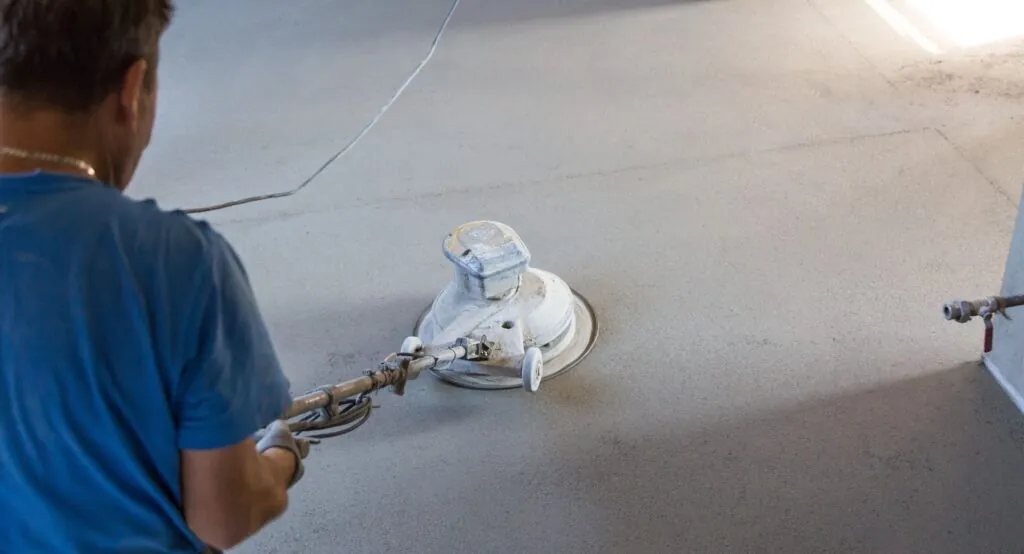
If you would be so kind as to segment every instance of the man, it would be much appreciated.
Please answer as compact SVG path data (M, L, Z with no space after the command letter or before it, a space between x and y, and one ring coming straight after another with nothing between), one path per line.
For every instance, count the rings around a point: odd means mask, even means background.
M0 553L195 553L235 546L285 511L288 487L302 475L301 451L280 418L289 403L288 388L239 259L222 237L205 224L122 196L150 139L156 107L158 43L172 16L172 0L0 0L0 530ZM273 424L258 445L250 437L267 424Z

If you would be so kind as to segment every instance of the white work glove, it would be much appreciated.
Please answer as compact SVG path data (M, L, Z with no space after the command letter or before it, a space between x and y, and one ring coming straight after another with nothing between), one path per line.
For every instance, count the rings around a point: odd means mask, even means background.
M282 420L276 420L262 431L256 446L258 453L262 455L267 450L271 448L280 448L290 451L295 455L296 463L295 472L289 484L289 488L299 481L304 473L304 466L302 460L309 454L310 444L308 440L296 438L291 432L286 421Z

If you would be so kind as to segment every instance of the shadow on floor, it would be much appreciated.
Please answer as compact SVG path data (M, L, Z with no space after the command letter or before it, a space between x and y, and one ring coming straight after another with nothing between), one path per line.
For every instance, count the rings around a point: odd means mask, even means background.
M292 385L292 395L299 395L320 386L326 386L361 377L365 370L373 369L390 354L398 351L404 338L412 334L416 320L430 303L433 297L409 295L383 298L373 303L352 306L343 311L327 309L313 313L299 312L273 321L275 340L281 350ZM408 382L406 396L400 399L389 391L380 391L374 396L376 409L370 424L342 441L329 442L317 449L321 451L336 447L344 449L374 442L386 445L393 440L420 436L463 421L480 413L479 404L465 401L465 390L444 383L428 373L421 373L418 379Z
M354 40L376 40L393 33L422 32L425 39L432 38L455 0L380 0L373 2L317 2L283 4L274 0L236 0L214 3L178 0L178 11L172 31L171 53L181 48L194 49L228 48L232 51L241 50L238 44L224 44L223 33L274 53L286 49L302 49L305 55L311 54L317 45L328 43L339 44ZM451 22L451 29L473 25L496 25L555 18L582 17L614 12L713 2L717 0L523 0L512 2L497 0L462 0ZM285 43L265 44L270 36L295 39ZM232 18L232 26L226 28L222 23L225 18Z
M476 1L468 2L464 0L453 20L453 25L461 26L482 24L487 25L515 23L547 19L595 16L607 13L661 8L685 5L710 3L718 0L562 0L558 1L542 0L523 0L515 2L500 2L492 0L485 2Z
M579 496L573 502L599 521L605 536L592 538L602 552L660 552L715 553L778 552L997 553L1021 552L1024 536L1019 525L1024 497L1024 427L1016 410L987 373L974 363L924 377L694 432L665 428L597 435L572 441L583 450L553 451L550 463L560 482L573 481Z
M294 393L309 387L321 386L359 377L364 370L375 368L388 355L398 350L403 339L412 333L416 319L433 298L428 297L397 296L381 299L375 302L349 306L342 313L328 306L313 310L308 309L274 317L269 322L287 372L293 380Z

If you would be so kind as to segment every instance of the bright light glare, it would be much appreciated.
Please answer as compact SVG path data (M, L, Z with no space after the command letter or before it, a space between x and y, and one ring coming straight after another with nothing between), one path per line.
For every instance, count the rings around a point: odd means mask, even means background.
M943 52L936 44L917 29L902 13L891 6L887 0L865 0L866 3L891 27L901 35L910 39L917 43L921 48L933 54L939 54Z
M1024 36L1024 0L907 0L913 9L926 18L931 24L948 38L962 47L979 46L1003 40Z

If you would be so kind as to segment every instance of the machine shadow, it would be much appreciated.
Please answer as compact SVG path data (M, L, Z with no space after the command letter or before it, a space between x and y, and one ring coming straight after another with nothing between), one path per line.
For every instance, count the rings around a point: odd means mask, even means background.
M733 422L696 429L654 428L593 436L570 442L582 449L553 449L550 462L558 475L573 482L574 504L585 510L603 536L594 539L601 552L685 552L689 553L748 552L1020 552L1020 511L1024 494L1024 427L1017 411L988 374L976 364L967 364L945 371L883 387Z
M411 334L417 317L430 304L431 297L396 296L382 298L377 301L345 306L340 309L309 309L270 319L275 341L281 353L296 389L326 385L357 377L365 370L375 368L388 355L398 350L403 339Z
M412 334L415 322L433 298L429 295L387 297L374 302L346 307L339 311L329 310L304 311L271 320L275 339L292 383L292 395L298 395L318 387L331 385L360 377L365 370L374 369L385 357L398 350L403 339ZM464 390L443 383L428 374L421 374L419 378L408 383L405 397L400 399L385 390L377 393L372 423L358 430L345 440L346 444L414 436L461 421L475 414L478 408L459 399ZM389 418L402 424L387 424Z

